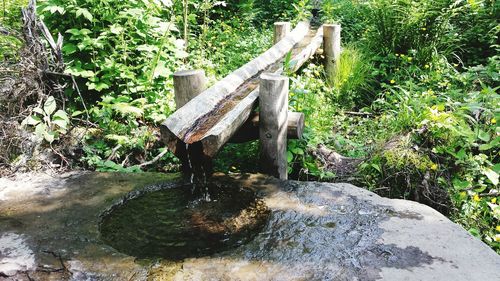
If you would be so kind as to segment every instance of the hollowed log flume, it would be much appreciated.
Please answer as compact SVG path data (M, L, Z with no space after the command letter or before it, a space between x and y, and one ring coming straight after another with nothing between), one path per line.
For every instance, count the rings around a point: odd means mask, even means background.
M317 30L310 30L309 23L301 22L285 37L271 48L258 57L227 76L194 98L170 116L160 127L163 141L173 153L181 157L186 151L186 144L192 145L196 143L204 157L210 158L214 157L224 144L229 141L249 118L256 106L259 93L259 76L265 72L283 74L283 62L288 53L292 53L292 58L288 65L289 71L296 71L312 56L316 53L323 40L323 32L321 27ZM304 118L296 118L298 122Z

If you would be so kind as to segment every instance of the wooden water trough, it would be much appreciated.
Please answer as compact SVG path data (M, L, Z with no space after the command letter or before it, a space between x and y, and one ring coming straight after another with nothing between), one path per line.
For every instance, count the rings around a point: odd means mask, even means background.
M323 43L326 70L332 70L340 52L340 25L325 25L312 30L307 22L301 22L292 31L288 22L275 23L274 46L256 58L205 90L205 76L202 70L181 71L174 74L174 86L177 109L160 127L162 140L184 163L189 162L189 147L196 147L199 161L209 162L228 141L239 142L260 139L261 143L260 155L262 172L284 179L287 178L286 146L288 138L301 138L304 125L304 117L302 113L288 112L288 93L289 81L284 72L295 72L316 53ZM287 55L291 58L284 70L284 62ZM260 112L254 112L258 105Z

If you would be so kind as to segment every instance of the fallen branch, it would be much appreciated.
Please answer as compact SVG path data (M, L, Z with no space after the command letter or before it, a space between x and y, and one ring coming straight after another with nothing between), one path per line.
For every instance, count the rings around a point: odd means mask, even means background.
M348 115L359 116L364 116L369 117L374 115L372 113L364 112L357 112L347 111L344 113Z
M363 161L362 159L346 157L341 155L335 151L328 149L325 145L321 144L317 148L311 151L314 156L323 164L323 168L336 174L340 176L351 175L356 171L356 167Z
M166 153L168 153L169 150L167 149L163 149L165 150L156 156L156 157L149 161L141 164L140 163L139 167L143 168L142 167L150 165L155 163L161 159Z
M107 161L112 161L113 159L116 155L116 153L122 146L123 145L119 144L113 148L111 153L109 157L108 156Z
M482 193L477 196L481 197L495 197L500 196L500 191L491 191L488 193Z

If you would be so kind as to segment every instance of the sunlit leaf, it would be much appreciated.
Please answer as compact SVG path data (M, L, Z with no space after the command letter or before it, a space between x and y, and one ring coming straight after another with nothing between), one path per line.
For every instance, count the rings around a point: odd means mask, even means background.
M45 112L47 115L51 115L56 109L56 102L53 96L49 96L47 100L45 102L43 108Z
M482 130L480 130L478 136L478 138L484 141L485 142L486 142L490 141L491 137L490 134Z
M43 138L45 131L46 133L47 127L44 123L38 123L40 124L36 125L35 130L35 134L39 139Z
M33 116L28 116L23 122L23 124L29 125L33 126L39 124L41 122L41 118L37 116L31 115Z
M90 21L94 20L93 19L93 16L91 14L86 8L78 8L76 11L76 16L77 18L81 16L82 16L86 19Z
M64 130L68 129L67 128L68 123L65 120L59 119L55 120L53 120L52 123L56 125L60 128Z
M69 43L63 46L62 51L63 51L65 55L70 55L76 52L77 48L77 46L73 44Z
M142 109L139 108L131 105L127 103L117 103L112 105L112 108L123 115L132 115L135 117L140 117L144 114L143 113Z
M493 169L486 168L483 172L487 177L495 186L498 185L499 181L499 174L492 170Z

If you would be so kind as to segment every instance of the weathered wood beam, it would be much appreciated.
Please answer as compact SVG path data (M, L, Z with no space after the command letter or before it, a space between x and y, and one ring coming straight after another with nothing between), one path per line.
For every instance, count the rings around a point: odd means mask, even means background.
M246 97L230 112L217 124L210 130L208 132L205 138L201 140L204 154L209 156L214 157L220 149L235 133L249 117L256 106L256 102L259 95L259 90L254 90Z
M231 143L242 143L259 139L259 134L260 114L256 112L244 123L236 133L229 141ZM305 125L305 117L303 113L298 112L294 112L288 111L287 134L287 139L300 139L302 138Z
M323 26L321 26L317 31L315 35L312 39L308 46L304 48L301 52L292 59L290 63L290 71L295 72L299 70L313 55L315 55L318 50L321 46L323 42L323 38L324 34L323 30Z
M288 107L289 77L271 73L265 73L261 75L259 104L260 110L260 124L259 128L260 144L260 168L263 173L274 176L283 180L286 180L288 176L287 165L287 131Z
M257 86L253 91L244 98L227 114L213 127L209 130L201 141L203 145L203 150L205 154L211 157L215 156L222 146L234 135L250 116L257 104L256 103L259 96L259 89ZM321 45L322 31L321 33L318 29L319 35L314 36L310 44L305 47L302 51L292 58L290 64L296 66L291 70L295 71L299 69L308 59L314 55L316 51ZM283 71L283 68L281 67L273 72L280 75ZM310 54L305 60L305 54ZM318 44L318 39L321 42Z
M177 148L177 142L181 141L189 144L203 140L209 131L217 124L230 112L242 102L258 85L258 76L263 72L269 69L278 62L299 42L305 37L309 30L309 23L302 22L282 40L275 45L270 49L242 67L218 82L190 101L184 106L171 115L160 127L164 143L175 153ZM254 83L247 83L253 79Z
M289 112L288 114L287 133L287 137L290 139L302 139L305 125L305 116L303 113L299 112Z

